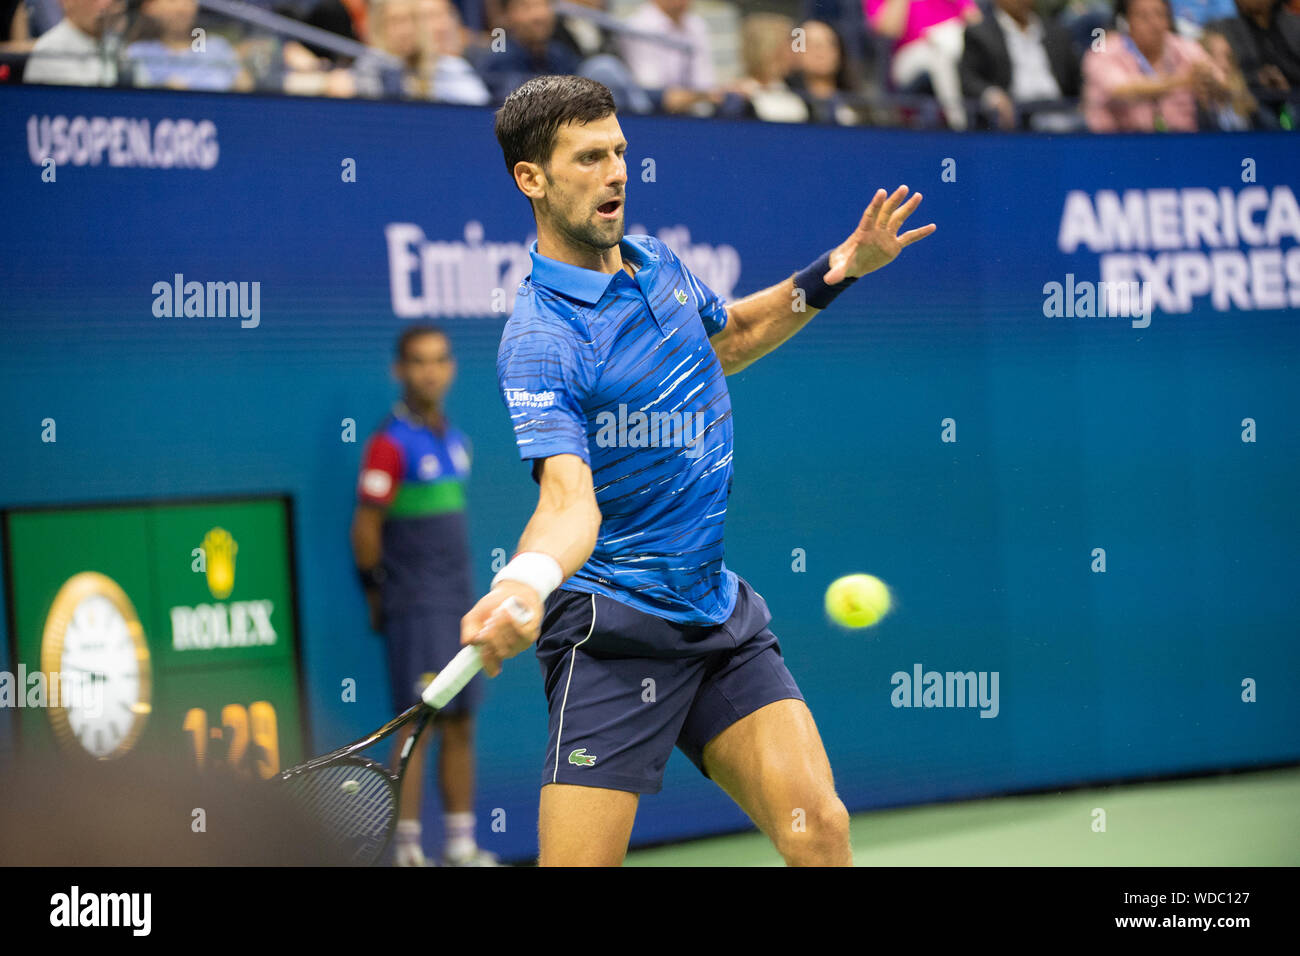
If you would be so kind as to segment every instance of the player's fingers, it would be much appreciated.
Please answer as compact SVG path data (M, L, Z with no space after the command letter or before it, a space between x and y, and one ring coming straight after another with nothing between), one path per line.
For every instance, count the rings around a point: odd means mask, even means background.
M462 646L474 643L474 639L481 629L481 621L476 617L474 608L461 618L461 637L460 642Z
M479 646L480 650L480 660L483 670L491 677L497 676L501 668L501 663L505 656L501 651L501 642L500 627L494 627L490 620L474 637L470 642Z
M871 229L877 221L881 206L887 195L886 191L882 187L875 192L872 200L865 211L859 225L859 229Z
M895 234L902 226L906 220L915 210L922 200L922 194L917 192L904 204L900 207L890 216L888 229Z
M925 226L911 230L899 236L898 240L901 246L905 247L933 233L937 228L937 224L931 223Z
M481 599L461 620L461 641L462 645L473 643L477 643L476 639L486 625L492 613L485 605L490 595Z
M908 191L907 185L901 185L883 202L877 224L884 227Z

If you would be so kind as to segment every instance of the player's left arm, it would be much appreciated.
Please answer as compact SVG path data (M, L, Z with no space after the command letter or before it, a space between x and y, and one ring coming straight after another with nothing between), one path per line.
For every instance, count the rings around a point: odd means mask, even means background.
M854 233L807 268L777 284L727 305L725 326L710 339L726 375L738 372L787 341L855 280L892 262L902 249L932 234L938 227L933 223L899 234L899 230L923 199L919 192L906 199L909 188L903 185L888 196L884 189L878 189Z

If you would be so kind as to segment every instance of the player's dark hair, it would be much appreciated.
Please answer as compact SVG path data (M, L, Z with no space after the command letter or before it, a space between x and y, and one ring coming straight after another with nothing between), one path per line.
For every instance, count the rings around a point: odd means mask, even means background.
M560 127L571 122L584 124L604 118L615 113L615 102L609 89L601 83L586 78L570 75L546 75L531 79L510 94L496 114L495 134L502 149L507 170L513 178L516 164L521 161L535 163L548 170Z
M446 332L438 325L426 322L413 324L405 328L397 338L395 346L395 357L400 361L405 361L407 357L407 350L410 342L425 335L439 335L449 339Z

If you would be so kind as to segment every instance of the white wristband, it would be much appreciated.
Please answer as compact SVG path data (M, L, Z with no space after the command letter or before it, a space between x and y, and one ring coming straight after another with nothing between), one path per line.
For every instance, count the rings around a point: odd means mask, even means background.
M510 580L526 584L534 589L543 603L547 598L564 580L563 570L558 561L549 555L539 552L524 552L517 555L493 577L491 586L495 588L501 581Z

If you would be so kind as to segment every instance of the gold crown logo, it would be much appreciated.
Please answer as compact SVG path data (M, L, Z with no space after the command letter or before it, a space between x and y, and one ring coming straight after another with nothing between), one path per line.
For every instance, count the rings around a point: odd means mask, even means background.
M223 599L229 596L233 589L235 573L235 558L238 546L228 531L216 526L205 535L202 545L205 557L207 586L215 599Z

